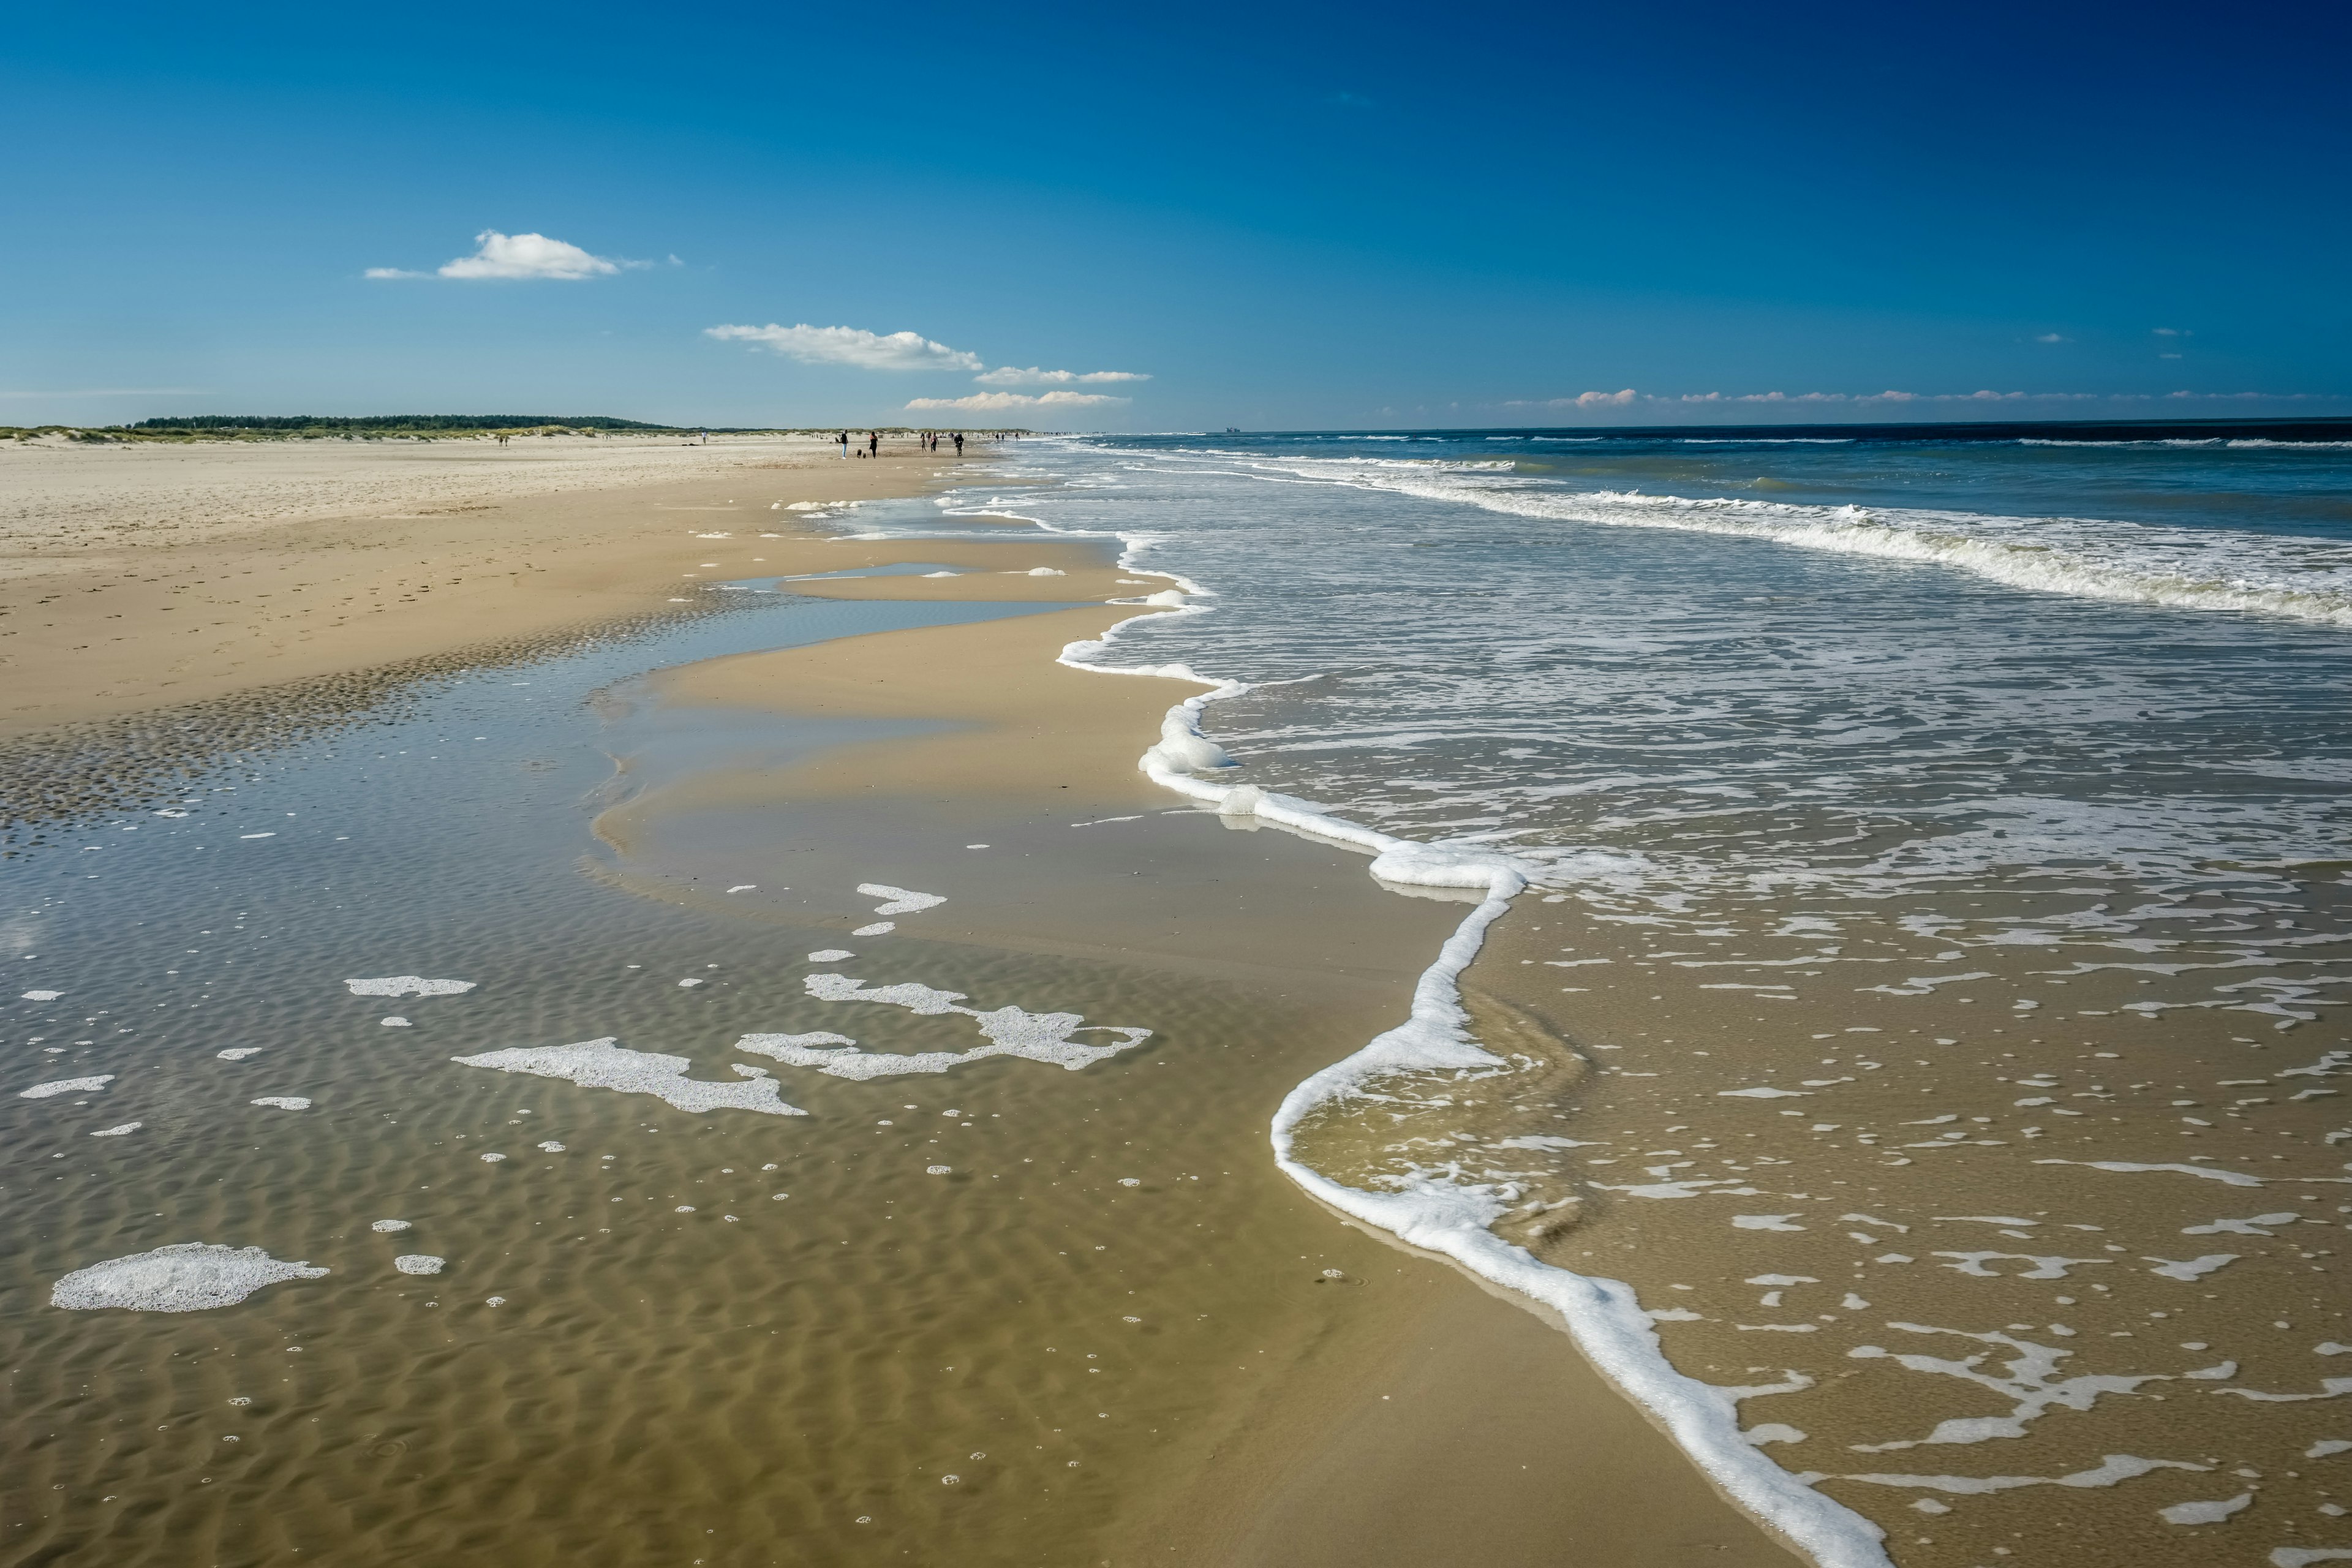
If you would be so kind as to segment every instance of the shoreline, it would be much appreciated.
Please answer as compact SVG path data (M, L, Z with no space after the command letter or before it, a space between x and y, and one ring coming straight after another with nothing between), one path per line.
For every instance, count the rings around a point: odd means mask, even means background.
M1397 838L1253 784L1210 782L1231 760L1202 733L1201 718L1208 704L1248 690L1246 684L1183 669L1183 678L1208 689L1169 707L1160 740L1136 763L1155 784L1228 816L1248 817L1311 839L1370 852L1371 879L1400 890L1463 889L1482 897L1414 984L1410 1017L1297 1085L1276 1110L1270 1131L1276 1165L1315 1202L1379 1231L1412 1253L1445 1258L1485 1289L1520 1297L1528 1310L1565 1332L1584 1365L1675 1446L1710 1487L1782 1547L1829 1568L1885 1568L1884 1531L1776 1465L1741 1433L1738 1394L1692 1378L1669 1363L1634 1292L1621 1282L1545 1263L1494 1232L1505 1208L1489 1198L1424 1184L1410 1193L1370 1193L1328 1177L1298 1158L1293 1139L1303 1122L1381 1078L1418 1074L1476 1074L1507 1066L1479 1042L1465 1003L1463 979L1486 945L1488 931L1528 889L1539 868L1496 851ZM1107 674L1153 677L1177 668L1091 664L1111 652L1124 620L1099 637L1065 649L1058 662Z
M714 902L690 888L718 881L723 865L760 877L759 863L739 858L748 826L831 801L872 813L878 795L920 805L901 831L938 837L942 854L959 835L932 826L982 811L1030 813L1050 801L1081 811L1165 809L1172 789L1195 794L1215 786L1174 784L1166 760L1203 757L1192 721L1201 678L1167 669L1106 671L1072 656L1105 645L1135 618L1183 611L1162 574L1129 563L1110 542L1042 535L962 545L1015 564L942 583L902 575L787 586L828 597L978 597L1045 550L1067 575L1041 584L1040 595L1128 594L1128 600L970 626L883 633L674 668L648 679L646 696L669 710L951 722L945 733L851 742L782 769L721 768L641 793L600 815L597 834L623 858L660 863L620 877L622 884L656 897ZM1444 1391L1423 1388L1422 1401L1448 1426L1480 1428L1488 1412L1517 1407L1508 1440L1459 1432L1456 1453L1484 1453L1470 1468L1507 1472L1536 1444L1566 1467L1597 1464L1601 1446L1645 1486L1734 1561L1787 1562L1790 1548L1758 1520L1752 1484L1746 1501L1674 1446L1664 1413L1627 1395L1604 1373L1557 1301L1518 1299L1460 1258L1449 1258L1450 1289L1509 1314L1499 1318L1457 1299L1420 1310L1478 1321L1477 1347L1450 1339ZM1321 1487L1307 1486L1316 1458L1349 1442L1336 1387L1258 1416L1244 1449L1253 1507L1235 1505L1232 1473L1156 1520L1151 1531L1186 1533L1239 1560L1320 1561L1307 1543L1344 1537L1343 1522L1406 1495L1445 1512L1414 1476L1412 1450L1354 1457ZM1667 1543L1613 1531L1594 1500L1523 1499L1496 1520L1449 1526L1495 1533L1488 1560L1541 1562L1546 1542L1608 1538L1613 1563L1675 1561ZM951 941L1132 958L1165 934L1132 930L1118 941L1054 926L1033 930L968 929ZM1374 877L1433 891L1465 885L1460 865L1391 843ZM1378 1372L1354 1365L1344 1377L1408 1379L1426 1353L1402 1351L1422 1316L1364 1331L1387 1348ZM1362 832L1335 822L1324 833L1295 835L1307 847L1354 866ZM1286 1157L1269 1173L1322 1213L1347 1214ZM1227 828L1290 824L1278 800L1220 818ZM890 541L909 560L945 560L955 546L940 540ZM1525 1405L1535 1384L1562 1405L1552 1431ZM1437 1027L1431 982L1424 976L1412 1009L1423 1028ZM1525 1359L1536 1344L1571 1352L1537 1373ZM1052 879L1059 886L1105 882L1110 872L1080 868ZM1132 735L1162 733L1145 767L1136 766ZM1205 916L1196 891L1176 895L1188 924ZM1195 952L1192 962L1231 975L1234 960ZM1438 1255L1386 1234L1381 1239L1424 1260ZM1361 1068L1360 1052L1307 1079ZM714 821L698 845L678 822ZM1475 869L1489 880L1500 863L1486 856ZM1301 961L1255 959L1278 973ZM971 828L1001 843L1004 825Z

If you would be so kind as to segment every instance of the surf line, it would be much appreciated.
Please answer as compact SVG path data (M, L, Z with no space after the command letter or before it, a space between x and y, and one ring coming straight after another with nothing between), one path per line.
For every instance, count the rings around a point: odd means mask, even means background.
M1308 802L1244 784L1221 784L1198 774L1235 765L1199 728L1203 707L1250 689L1245 682L1204 677L1185 665L1123 666L1099 661L1124 627L1159 614L1209 614L1185 598L1212 591L1132 561L1143 540L1122 536L1121 570L1173 580L1181 588L1118 603L1152 606L1092 638L1066 645L1056 662L1088 672L1178 679L1211 689L1168 710L1158 740L1137 764L1154 783L1231 816L1242 816L1371 852L1370 874L1383 883L1484 890L1485 895L1416 982L1409 1019L1292 1089L1269 1129L1275 1161L1286 1175L1323 1203L1558 1311L1586 1359L1663 1426L1681 1447L1733 1500L1824 1568L1892 1568L1881 1528L1784 1470L1741 1434L1738 1407L1741 1396L1763 1390L1720 1387L1679 1373L1664 1355L1654 1326L1629 1285L1548 1265L1489 1228L1507 1208L1490 1188L1417 1180L1402 1191L1378 1194L1332 1181L1295 1157L1293 1131L1317 1107L1351 1096L1374 1077L1402 1072L1499 1068L1508 1065L1473 1039L1457 984L1492 925L1540 871L1535 864L1484 847L1400 839L1323 812Z

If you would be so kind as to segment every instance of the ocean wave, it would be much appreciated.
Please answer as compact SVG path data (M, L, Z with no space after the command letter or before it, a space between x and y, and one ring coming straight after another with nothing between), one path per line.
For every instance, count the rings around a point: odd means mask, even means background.
M2177 529L2095 519L2005 517L1952 511L1813 506L1745 500L1603 491L1569 492L1535 481L1471 482L1464 470L1506 465L1258 458L1253 467L1477 507L1546 521L1664 529L1751 539L1795 547L1960 570L2008 586L2080 598L2273 616L2352 630L2352 546L2237 531Z
M2026 447L2071 448L2079 447L2134 447L2215 450L2223 449L2249 450L2261 449L2302 451L2352 449L2352 441L2305 440L2283 440L2256 437L2232 438L2214 437L2192 438L2185 437L2125 439L2074 439L2042 437L2019 437L2011 444Z
M1339 1209L1557 1310L1585 1357L1664 1426L1685 1452L1740 1505L1806 1551L1823 1568L1889 1568L1881 1529L1763 1455L1740 1429L1739 1388L1711 1384L1681 1373L1666 1359L1654 1326L1631 1286L1547 1264L1490 1228L1504 1210L1490 1185L1421 1180L1403 1192L1372 1192L1334 1181L1297 1157L1293 1135L1316 1110L1359 1094L1369 1080L1391 1074L1500 1065L1470 1034L1458 981L1483 946L1486 930L1548 867L1471 840L1428 842L1399 838L1332 814L1317 803L1208 777L1234 764L1199 728L1203 707L1250 689L1244 682L1204 676L1185 664L1121 666L1107 661L1112 644L1138 616L1062 650L1058 662L1092 672L1183 679L1211 689L1167 710L1160 741L1143 752L1138 767L1160 785L1218 811L1371 854L1370 875L1393 889L1463 889L1479 900L1416 984L1409 1019L1297 1085L1277 1110L1269 1131L1276 1165L1302 1188ZM1122 569L1143 570L1130 539L1119 557Z

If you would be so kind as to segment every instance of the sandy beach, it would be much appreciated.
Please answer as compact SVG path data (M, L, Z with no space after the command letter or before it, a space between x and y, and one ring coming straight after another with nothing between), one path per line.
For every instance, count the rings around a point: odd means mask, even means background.
M82 530L26 546L41 637L122 637L110 663L55 646L0 757L11 803L25 1087L0 1102L25 1236L5 1281L19 1397L63 1412L93 1377L119 1390L26 1456L20 1487L46 1561L163 1563L192 1531L229 1559L556 1562L700 1552L711 1563L919 1561L950 1535L970 1562L1820 1563L1975 1568L2028 1541L2117 1567L2210 1562L2198 1523L2254 1506L2275 1538L2326 1539L2345 1315L2327 1234L2343 1212L2340 1030L2312 1029L2338 893L2226 867L2117 910L2097 885L1897 886L1782 902L1774 882L1657 898L1629 858L1499 856L1465 816L1402 840L1365 830L1391 795L1444 795L1416 727L1349 805L1226 791L1339 773L1363 747L1324 726L1381 700L1397 671L1347 662L1377 613L1340 620L1312 676L1227 697L1202 715L1241 765L1138 763L1208 682L1132 651L1223 629L1248 655L1265 623L1130 540L1024 521L1077 490L964 471L908 455L873 463L750 443L563 458L529 495L465 489L483 455L374 477L331 507L301 478L266 518L214 511L193 543L100 548L159 492L133 468ZM279 1281L231 1310L118 1317L41 1305L67 1280L193 1244L264 1247ZM342 606L383 528L450 590ZM203 655L107 605L217 586ZM1453 577L1438 597L1347 563L1315 593L1488 605L1500 580ZM1840 828L1790 810L1770 837L1834 854ZM127 1407L165 1435L119 1459L107 1424ZM1295 1113L1339 1063L1412 1044ZM248 1369L299 1355L275 1399Z
M832 444L800 438L553 437L515 443L299 441L79 447L56 444L0 449L0 736L448 653L490 640L520 643L580 626L663 612L704 573L706 534L773 531L787 506L920 493L956 464L908 450L845 462Z
M774 594L813 606L986 611L988 619L688 659L597 691L608 777L593 784L595 855L546 870L612 890L598 927L685 919L728 985L780 996L774 945L888 947L892 964L981 992L1060 990L1095 1016L1149 1016L1166 1046L1076 1075L982 1065L949 1116L1019 1119L1064 1179L1015 1180L1037 1154L1003 1155L998 1181L966 1189L860 1158L800 1155L793 1203L747 1219L899 1232L813 1278L803 1266L769 1278L662 1226L604 1243L604 1265L730 1316L789 1279L798 1321L874 1321L834 1349L861 1365L916 1323L949 1370L977 1360L980 1382L883 1422L740 1337L704 1347L726 1390L688 1376L611 1407L609 1420L661 1431L750 1387L772 1388L785 1422L724 1458L680 1434L719 1490L662 1500L601 1468L604 1426L542 1427L509 1405L503 1473L560 1500L583 1543L606 1531L649 1543L774 1465L865 1499L866 1515L774 1498L730 1526L729 1562L886 1560L936 1541L948 1521L883 1477L970 1447L956 1529L973 1561L1556 1563L1564 1543L1624 1565L1793 1560L1733 1507L1547 1322L1443 1263L1402 1251L1308 1200L1265 1157L1265 1118L1292 1084L1394 1022L1458 906L1382 892L1354 855L1187 811L1135 768L1186 682L1091 674L1054 662L1056 651L1136 615L1166 580L1120 571L1104 543L1034 536L878 542L793 528L792 506L919 490L932 467L694 448L716 470L485 501L443 518L220 518L203 540L39 567L54 638L89 635L123 609L64 611L69 582L100 605L234 577L240 586L208 604L208 649L251 647L238 663L179 653L165 626L134 631L103 672L43 654L53 678L17 709L20 748L63 721L157 723L251 699L278 704L373 659L465 668L489 631L517 638L594 619L642 638L679 596L734 625L736 595L700 584L918 564L921 573L773 583ZM508 1533L442 1459L420 1468L422 1513L396 1535L300 1503L280 1489L362 1486L364 1447L248 1480L236 1512L211 1511L196 1485L160 1513L240 1552L268 1538L323 1562L404 1539L454 1563L478 1548L528 1562L551 1539ZM535 1113L572 1122L554 1149L625 1137L599 1102L403 1109L365 1056L309 1072L320 1104L382 1105L367 1167L410 1169ZM1034 1352L1122 1336L1084 1355L1119 1387L1082 1455L1067 1501L1040 1515L983 1458L1061 1379ZM216 1160L278 1215L195 1226L340 1255L353 1220L330 1190L286 1191L289 1174L343 1166L340 1142L310 1146L305 1121ZM409 1351L402 1319L441 1300L430 1290L350 1310L307 1364L303 1409L334 1413ZM497 1286L508 1369L567 1401L567 1267ZM540 1222L487 1188L444 1208L499 1165L387 1202L432 1214L453 1258L528 1254ZM457 892L416 867L397 873L401 904L453 931L494 917L462 967L501 974L544 916L433 913ZM324 592L362 586L361 520L402 527L384 590L423 568L451 589L361 619ZM470 1440L465 1384L415 1364L402 1449L454 1455ZM38 1517L54 1550L152 1562L166 1540L111 1507ZM791 1089L824 1150L909 1089L801 1077ZM843 893L860 879L930 890L945 906L859 940ZM26 1493L82 1492L99 1452L68 1440L26 1473ZM625 1362L677 1334L662 1314L604 1323L597 1356ZM684 1193L720 1176L633 1153L617 1203L648 1183ZM89 1155L33 1125L19 1147L70 1174ZM1084 1236L1117 1267L1067 1272L1047 1237ZM138 1158L207 1141L194 1126L119 1146ZM242 579L281 571L313 591L289 604ZM521 1015L441 1050L515 1043ZM510 689L538 679L528 647L499 665ZM527 837L563 843L559 794ZM315 769L341 754L331 736L288 758ZM226 798L268 787L267 747ZM18 1334L27 1349L79 1316L54 1313ZM919 1284L892 1261L909 1244L929 1260ZM1066 1418L1040 1415L1040 1463ZM279 1050L280 1032L258 1020L238 1032ZM178 673L125 678L171 651ZM278 1519L265 1538L241 1521L255 1507ZM684 1019L623 1036L683 1038ZM109 1239L59 1234L78 1257Z

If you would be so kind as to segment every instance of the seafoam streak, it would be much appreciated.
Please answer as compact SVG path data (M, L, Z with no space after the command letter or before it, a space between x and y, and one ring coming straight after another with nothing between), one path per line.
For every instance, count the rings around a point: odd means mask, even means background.
M1505 1208L1491 1188L1421 1180L1396 1193L1372 1193L1332 1181L1295 1158L1292 1136L1304 1118L1383 1074L1503 1067L1468 1035L1457 979L1477 954L1487 929L1527 886L1534 865L1481 846L1399 839L1323 812L1309 801L1194 776L1232 764L1199 731L1202 706L1247 689L1242 683L1205 678L1184 666L1122 667L1100 662L1118 633L1136 616L1095 639L1067 645L1057 661L1097 673L1149 675L1195 681L1211 689L1169 710L1158 742L1139 759L1139 767L1160 785L1213 807L1370 852L1376 879L1406 886L1483 889L1486 894L1419 979L1408 1021L1293 1089L1276 1113L1270 1131L1276 1163L1286 1174L1323 1202L1559 1311L1585 1356L1664 1426L1685 1450L1736 1500L1826 1568L1890 1568L1882 1529L1778 1466L1742 1435L1737 1415L1741 1392L1689 1378L1670 1364L1632 1288L1621 1281L1587 1277L1544 1263L1488 1228ZM1135 542L1129 541L1120 566L1135 572Z

